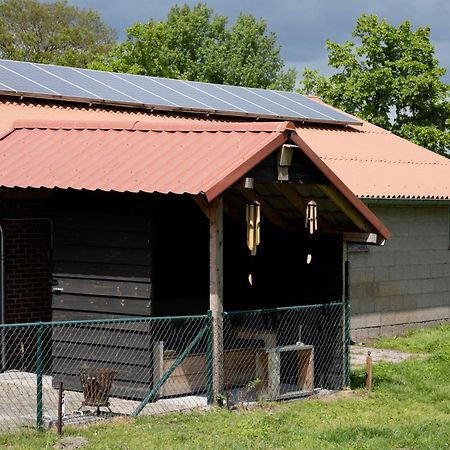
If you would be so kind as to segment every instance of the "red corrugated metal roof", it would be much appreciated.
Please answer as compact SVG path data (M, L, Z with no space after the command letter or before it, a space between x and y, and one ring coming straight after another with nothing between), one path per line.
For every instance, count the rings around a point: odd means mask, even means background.
M353 193L362 198L411 199L450 199L450 159L446 158L399 137L388 131L365 122L362 127L297 126L297 132L302 141L348 186Z
M218 196L276 149L291 138L295 142L299 140L293 124L289 122L216 122L183 120L171 121L156 120L149 122L131 120L125 121L56 121L20 120L15 123L14 128L0 140L0 185L6 187L79 189L113 191L205 194L209 201ZM388 238L389 232L372 212L368 210L314 153L305 151L310 158L344 196L383 238Z
M217 196L288 139L287 130L294 130L294 125L288 122L226 123L180 121L168 123L159 121L153 122L126 121L115 122L19 121L12 132L2 139L0 150L0 184L6 187L63 188L114 191L205 194L209 200Z

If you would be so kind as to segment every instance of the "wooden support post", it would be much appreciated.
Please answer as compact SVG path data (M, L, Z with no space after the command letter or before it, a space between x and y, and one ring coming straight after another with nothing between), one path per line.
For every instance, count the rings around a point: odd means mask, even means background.
M213 327L213 391L213 398L216 399L219 394L222 394L223 390L223 315L222 317L223 309L223 198L217 198L210 204L209 219L210 268L210 310L212 311Z
M153 345L153 385L155 386L160 380L164 374L164 341L156 341ZM164 394L164 386L162 386L155 398L162 397Z
M280 394L280 376L281 366L280 368L281 361L280 352L276 351L268 352L268 396L270 400L275 400L279 398Z
M298 352L298 391L313 391L314 387L314 349L307 349Z
M366 390L371 390L372 388L372 359L371 352L369 351L366 358L365 375L365 386Z

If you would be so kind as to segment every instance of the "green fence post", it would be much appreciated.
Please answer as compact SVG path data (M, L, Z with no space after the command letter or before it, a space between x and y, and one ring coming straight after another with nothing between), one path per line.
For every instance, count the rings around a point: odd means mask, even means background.
M213 330L212 321L213 319L211 310L208 310L207 314L208 326L207 349L207 403L212 404L214 399L213 398L213 357L212 336Z
M347 260L345 263L345 293L343 309L344 319L344 334L345 332L344 341L344 353L344 382L346 387L350 387L350 343L351 339L350 334L350 316L349 283L349 263Z
M43 335L44 327L42 323L40 323L37 329L36 352L36 378L37 382L36 399L36 427L38 431L42 430L43 422L43 389L42 385L43 367Z
M350 307L349 302L347 299L344 303L344 309L345 331L345 358L344 362L345 366L344 378L345 386L348 387L350 386Z

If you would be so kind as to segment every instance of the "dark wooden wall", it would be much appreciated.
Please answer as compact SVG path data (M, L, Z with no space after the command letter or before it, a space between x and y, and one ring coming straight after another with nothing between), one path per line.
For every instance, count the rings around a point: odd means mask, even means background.
M147 316L151 314L152 270L151 246L152 232L151 206L149 197L134 195L103 193L60 192L55 195L54 206L54 270L53 320L71 320L105 318L112 318L122 316Z
M152 312L152 264L153 214L150 197L136 194L77 192L55 192L54 201L54 221L53 320L103 319L139 316L150 316ZM62 380L67 389L81 389L79 372L81 368L108 368L118 371L112 390L113 395L139 398L146 393L152 378L152 343L154 339L149 322L119 325L61 327L54 329L52 349L52 370L55 384Z

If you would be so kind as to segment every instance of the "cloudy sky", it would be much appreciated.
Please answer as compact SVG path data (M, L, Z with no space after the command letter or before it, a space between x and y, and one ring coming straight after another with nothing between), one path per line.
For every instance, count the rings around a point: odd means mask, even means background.
M436 55L442 65L450 72L450 1L446 0L209 0L205 1L216 13L226 15L232 23L241 11L266 19L270 31L274 31L282 48L282 55L288 67L295 67L301 74L305 65L328 74L325 44L326 39L341 42L351 38L351 33L357 18L363 13L373 13L385 18L392 24L397 25L406 20L411 21L414 27L423 26L431 26L431 39L436 49ZM95 9L99 11L104 21L116 29L121 39L125 36L124 30L137 21L144 22L151 18L158 20L164 20L171 5L186 3L194 5L199 1L129 0L68 0L71 4ZM447 73L444 80L450 84L450 73Z

